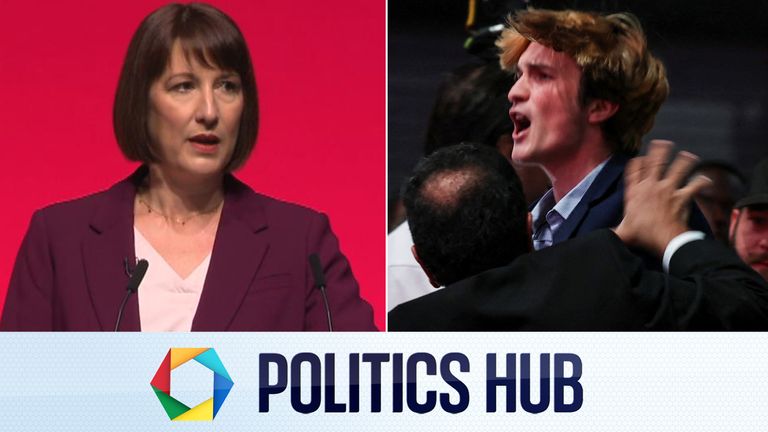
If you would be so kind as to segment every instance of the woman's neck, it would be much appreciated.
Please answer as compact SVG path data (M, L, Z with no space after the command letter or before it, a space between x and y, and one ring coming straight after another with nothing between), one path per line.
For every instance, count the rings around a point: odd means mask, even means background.
M168 218L181 219L197 214L208 213L216 210L221 204L223 200L223 174L218 174L205 177L197 176L174 175L154 164L149 166L149 173L145 181L145 185L140 192L140 199L144 200L146 205Z

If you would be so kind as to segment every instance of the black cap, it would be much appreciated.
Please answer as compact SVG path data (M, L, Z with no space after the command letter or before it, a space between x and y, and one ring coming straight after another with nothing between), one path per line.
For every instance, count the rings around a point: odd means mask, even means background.
M735 208L740 208L759 205L768 205L768 159L764 159L757 164L752 174L750 189L748 193L740 200L735 204Z

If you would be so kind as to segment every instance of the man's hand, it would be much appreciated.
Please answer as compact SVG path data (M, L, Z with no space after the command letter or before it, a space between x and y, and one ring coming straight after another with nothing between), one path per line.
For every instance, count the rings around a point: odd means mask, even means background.
M687 224L691 199L696 192L711 182L708 178L699 175L683 187L682 183L688 173L698 160L696 156L687 152L679 152L673 162L668 164L673 145L670 141L655 140L650 143L648 155L631 159L625 171L624 217L615 231L622 241L629 246L641 248L661 256L670 241L678 235L688 230Z

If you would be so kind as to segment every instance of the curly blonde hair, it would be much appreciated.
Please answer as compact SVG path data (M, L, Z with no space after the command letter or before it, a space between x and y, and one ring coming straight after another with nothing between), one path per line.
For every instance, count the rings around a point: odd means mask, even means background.
M656 114L670 92L664 65L649 52L643 30L637 18L628 12L608 15L569 10L557 11L532 9L520 11L509 18L508 25L496 43L500 50L500 62L503 69L514 70L520 57L532 41L570 55L582 69L582 102L592 99L604 99L617 103L619 107L616 113L603 124L603 130L608 140L614 143L616 151L631 154L637 153L641 145L641 138L652 128Z

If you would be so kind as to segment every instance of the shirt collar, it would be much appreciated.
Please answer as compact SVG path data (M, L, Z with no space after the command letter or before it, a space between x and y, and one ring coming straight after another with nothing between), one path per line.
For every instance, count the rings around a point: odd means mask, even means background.
M595 179L611 158L610 156L598 165L588 174L557 203L555 203L553 188L551 188L544 194L531 211L533 222L534 231L546 220L546 216L554 210L561 216L565 221L573 211L589 189Z

